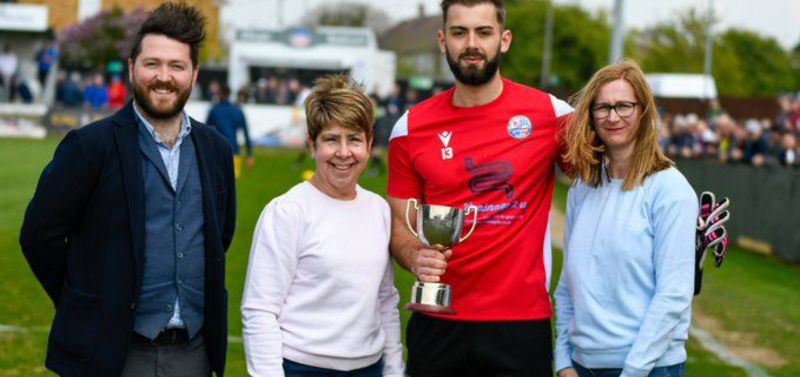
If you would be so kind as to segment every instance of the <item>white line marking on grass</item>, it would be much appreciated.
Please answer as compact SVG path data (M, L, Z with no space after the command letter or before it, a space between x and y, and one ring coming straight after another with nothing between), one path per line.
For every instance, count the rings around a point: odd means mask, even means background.
M29 331L25 328L16 326L6 325L0 324L0 333L12 333L10 332L17 333L23 333Z
M737 356L727 349L720 343L708 332L700 328L693 324L690 329L691 336L695 337L703 347L728 364L742 368L752 377L771 377L764 369Z

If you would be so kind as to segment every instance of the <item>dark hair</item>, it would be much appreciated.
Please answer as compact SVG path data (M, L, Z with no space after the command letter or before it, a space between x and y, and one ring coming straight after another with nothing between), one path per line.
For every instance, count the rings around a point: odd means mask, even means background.
M497 20L501 26L505 27L506 11L502 0L442 0L440 4L443 17L443 24L446 24L447 20L447 12L452 5L460 5L470 7L485 3L491 4L495 6L497 14Z
M222 83L220 86L219 92L219 96L221 100L223 100L228 99L231 93L231 89L227 83Z
M187 5L183 0L177 3L171 2L163 3L153 11L143 23L134 38L130 55L132 61L136 59L140 53L142 40L148 35L153 34L163 35L167 37L189 45L190 49L190 56L193 66L198 66L199 48L205 38L205 31L206 17L195 7Z

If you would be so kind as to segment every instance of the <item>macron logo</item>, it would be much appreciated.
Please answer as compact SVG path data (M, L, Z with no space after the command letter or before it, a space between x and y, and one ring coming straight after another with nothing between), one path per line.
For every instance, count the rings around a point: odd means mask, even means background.
M448 131L444 131L438 134L438 136L445 147L449 147L449 142L451 138L452 134L452 132Z

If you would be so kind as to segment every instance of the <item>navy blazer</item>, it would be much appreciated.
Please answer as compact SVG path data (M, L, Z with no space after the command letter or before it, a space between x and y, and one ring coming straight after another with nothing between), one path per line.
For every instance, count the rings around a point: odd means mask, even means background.
M46 366L62 376L117 376L121 374L130 347L133 330L133 315L140 287L144 257L145 219L144 183L137 125L131 101L112 116L68 133L58 146L51 161L44 169L33 197L26 211L20 237L23 252L32 270L55 305L55 313L48 344ZM212 368L219 377L223 375L227 342L227 292L224 287L225 275L224 257L232 239L235 223L235 183L230 145L215 130L192 119L191 137L196 147L203 197L205 252L205 319L203 331Z

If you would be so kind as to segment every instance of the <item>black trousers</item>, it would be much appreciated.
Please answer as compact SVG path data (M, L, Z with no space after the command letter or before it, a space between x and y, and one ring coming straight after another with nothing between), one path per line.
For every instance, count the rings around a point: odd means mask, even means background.
M550 320L499 322L474 322L443 320L414 313L409 321L406 337L408 352L407 373L413 377L552 377L552 337Z

